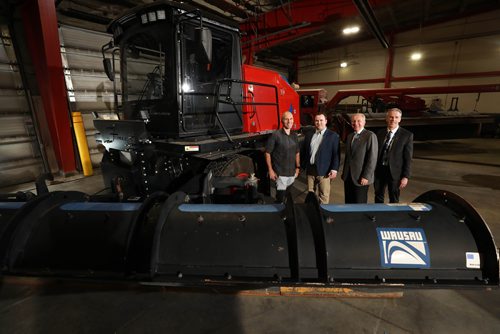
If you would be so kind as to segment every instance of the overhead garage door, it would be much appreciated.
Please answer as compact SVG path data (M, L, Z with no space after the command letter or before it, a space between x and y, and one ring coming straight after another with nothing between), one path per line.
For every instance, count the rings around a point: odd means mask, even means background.
M1 26L2 36L0 47L0 187L32 181L44 171L44 162L40 153L35 124L27 96L28 93L24 89L19 68L10 34L6 26Z
M92 161L94 166L98 166L102 156L97 149L94 136L96 132L93 123L94 118L93 113L98 113L100 117L111 118L115 118L114 107L113 82L109 80L105 73L103 68L101 46L111 41L111 35L100 32L62 25L59 31L61 46L61 53L65 70L66 83L70 100L71 111L81 111Z

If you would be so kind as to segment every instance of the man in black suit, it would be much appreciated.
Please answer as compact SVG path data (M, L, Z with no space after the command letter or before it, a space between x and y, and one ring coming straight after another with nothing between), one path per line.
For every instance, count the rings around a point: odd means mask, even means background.
M348 135L346 142L344 165L342 175L344 182L345 203L367 203L368 197L368 191L369 185L373 183L377 157L378 145L376 135L372 132L364 128L366 121L364 114L358 113L351 116L351 122L354 132Z
M410 175L413 150L413 134L409 131L403 128L399 127L402 115L401 109L393 108L387 111L386 116L387 129L383 129L377 132L377 137L379 145L378 159L375 177L375 203L383 203L385 190L387 187L390 203L399 203L400 190L407 186Z
M308 191L318 193L319 200L321 204L328 204L330 195L330 184L332 179L336 178L339 166L340 158L340 143L338 134L326 128L327 120L325 114L317 114L314 119L315 131L306 135L300 156L302 168L306 170Z

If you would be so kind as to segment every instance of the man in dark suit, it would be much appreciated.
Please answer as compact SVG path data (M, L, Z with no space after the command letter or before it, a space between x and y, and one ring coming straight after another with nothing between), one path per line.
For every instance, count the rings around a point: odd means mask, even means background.
M302 152L300 155L302 168L306 170L308 191L318 193L319 200L321 204L328 204L330 195L330 184L332 179L336 178L339 166L340 158L340 143L338 134L326 128L327 120L325 114L317 114L314 119L315 131L306 135L302 148Z
M379 146L378 159L375 176L375 203L383 203L385 190L387 187L390 203L399 203L400 190L407 186L410 175L413 150L413 134L409 131L403 128L399 127L402 115L401 109L393 108L387 111L386 116L387 129L383 129L377 132L377 137Z
M368 197L368 186L374 182L374 176L377 158L378 146L377 139L374 133L364 128L366 121L364 114L358 113L351 116L351 122L354 132L348 135L345 146L346 150L342 175L344 181L345 203L367 203Z

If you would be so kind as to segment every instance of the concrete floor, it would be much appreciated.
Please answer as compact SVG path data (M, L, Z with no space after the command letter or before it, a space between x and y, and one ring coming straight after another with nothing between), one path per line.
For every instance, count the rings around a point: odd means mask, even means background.
M377 294L378 290L371 290L359 297L346 297L342 294L333 294L327 297L304 297L238 293L214 289L186 289L137 286L119 283L58 282L4 277L0 285L0 333L7 333L266 333L500 333L500 289L406 289ZM413 176L407 188L402 194L402 201L410 202L419 195L431 189L443 189L460 195L475 207L489 225L498 247L500 243L500 139L465 139L457 140L421 142L415 144ZM78 190L92 194L103 188L100 175L49 186L50 190ZM332 203L343 203L343 185L341 180L334 180L332 188ZM305 195L303 178L294 184L293 193L298 201L302 201ZM23 185L21 190L28 190L32 185ZM0 192L11 192L17 189L9 188ZM373 201L372 190L369 201Z

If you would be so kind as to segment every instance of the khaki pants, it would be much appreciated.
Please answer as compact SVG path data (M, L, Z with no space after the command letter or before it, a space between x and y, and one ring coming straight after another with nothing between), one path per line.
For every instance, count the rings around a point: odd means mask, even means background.
M308 191L313 192L317 194L319 198L320 204L329 204L330 191L330 187L331 179L327 177L323 176L308 175L307 174L307 179Z

